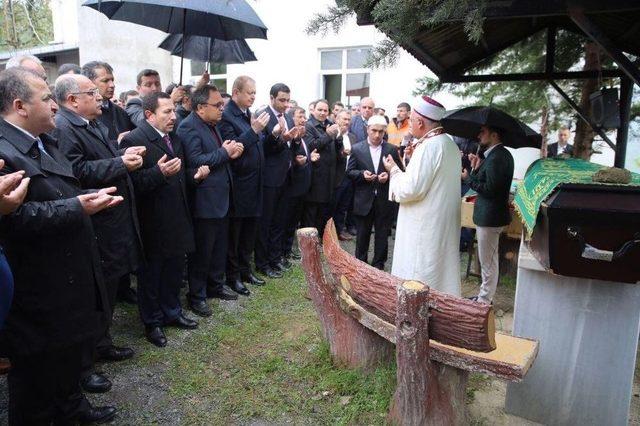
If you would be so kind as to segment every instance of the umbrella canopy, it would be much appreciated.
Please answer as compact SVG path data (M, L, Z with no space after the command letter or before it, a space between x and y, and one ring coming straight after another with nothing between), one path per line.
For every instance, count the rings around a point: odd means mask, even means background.
M198 35L223 40L236 40L250 38L259 38L266 39L267 28L246 0L134 0L89 0L84 2L83 6L90 7L104 14L110 19L130 22L154 28L172 34Z
M481 126L488 126L502 129L505 133L505 140L502 141L505 146L509 146L515 148L527 147L540 148L542 140L541 135L519 120L496 108L492 107L473 106L450 111L441 119L441 123L445 131L449 134L463 137L471 139L476 139L480 131Z
M173 55L203 62L211 62L227 64L238 64L257 60L254 53L245 40L221 40L200 36L184 36L180 34L170 34L158 47L168 51Z

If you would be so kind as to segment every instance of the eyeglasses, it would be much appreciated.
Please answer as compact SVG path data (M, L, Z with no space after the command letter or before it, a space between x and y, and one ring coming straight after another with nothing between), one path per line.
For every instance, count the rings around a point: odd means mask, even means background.
M74 92L70 94L77 95L82 94L86 94L90 96L95 97L99 92L97 88L87 91L77 92Z
M215 104L209 103L207 102L206 104L214 107L218 109L222 109L224 106L224 101L222 101Z

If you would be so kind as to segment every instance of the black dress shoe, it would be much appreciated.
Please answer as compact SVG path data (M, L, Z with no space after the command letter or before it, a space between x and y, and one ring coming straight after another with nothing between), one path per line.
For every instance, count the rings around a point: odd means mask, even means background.
M229 282L228 285L231 289L237 293L245 296L249 296L250 292L243 283L239 280L235 280L234 282Z
M261 286L265 285L265 281L259 278L252 273L249 273L249 275L242 278L243 283L248 284L256 285L257 286Z
M280 273L284 274L290 267L288 267L281 261L279 261L272 265L272 267L273 269L280 272ZM289 261L289 265L291 265L290 263Z
M165 334L161 327L145 327L145 336L147 340L154 345L158 347L165 347L167 344L167 339Z
M98 424L105 423L113 419L117 412L116 408L112 406L107 406L97 407L89 406L89 408L79 413L77 420L80 424Z
M111 381L103 375L98 373L92 373L91 375L81 378L80 383L82 389L89 393L104 393L110 390L112 386Z
M188 318L181 314L174 320L167 323L166 326L173 327L181 329L196 329L198 326L198 322Z
M212 315L212 311L208 305L205 301L197 301L193 302L190 302L189 306L192 312L193 312L197 315L203 317L209 317Z
M288 259L284 258L283 257L280 261L280 262L286 269L286 270L290 269L293 265L292 264Z
M292 252L289 254L289 258L295 260L300 260L301 258L301 254L298 252Z
M351 227L347 229L347 232L353 236L357 236L357 229L355 227Z
M138 301L137 300L137 295L136 290L130 287L127 288L118 292L117 296L117 300L121 302L124 302L130 304L137 305Z
M267 268L260 270L257 271L268 278L276 279L282 277L282 273L271 268L272 267L267 267Z
M129 348L119 347L112 345L106 348L100 349L96 352L99 360L108 361L119 361L128 359L133 357L134 353L133 349Z
M218 289L214 290L207 290L207 296L213 298L218 298L224 300L237 300L238 296L226 285L221 285Z

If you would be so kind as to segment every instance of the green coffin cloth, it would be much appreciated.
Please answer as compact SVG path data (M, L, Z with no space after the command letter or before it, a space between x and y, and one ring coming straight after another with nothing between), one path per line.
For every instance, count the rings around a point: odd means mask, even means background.
M515 208L524 224L530 236L533 231L540 206L545 199L550 195L559 184L566 183L578 183L593 184L592 175L599 170L606 167L576 158L562 159L555 159L541 159L534 162L529 168L524 179L517 188L514 200ZM640 174L632 173L632 181L629 185L640 185Z

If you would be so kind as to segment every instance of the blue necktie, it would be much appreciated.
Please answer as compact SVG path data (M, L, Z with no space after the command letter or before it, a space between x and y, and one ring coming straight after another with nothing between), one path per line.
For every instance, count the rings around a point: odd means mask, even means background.
M45 155L52 159L54 158L46 151L44 145L42 141L38 136L36 139L36 140L39 150Z

